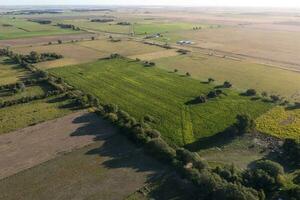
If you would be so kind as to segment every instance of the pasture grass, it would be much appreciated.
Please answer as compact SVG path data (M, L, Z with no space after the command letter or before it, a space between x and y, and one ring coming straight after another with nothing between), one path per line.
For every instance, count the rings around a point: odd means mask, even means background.
M12 91L4 90L0 91L0 101L8 101L20 99L23 97L30 97L34 96L41 95L45 94L47 91L55 89L49 85L50 84L42 83L41 83L41 84L34 85L26 87L25 87L24 91L22 91L15 93L10 92Z
M62 96L51 97L46 99L33 101L28 103L15 105L13 106L2 108L0 110L0 134L6 133L29 126L45 121L60 117L72 112L71 101L61 97Z
M265 91L270 94L278 94L287 98L290 100L300 100L300 75L299 73L268 66L259 64L252 63L248 61L241 61L205 55L196 52L189 55L183 55L163 58L152 60L160 67L169 70L179 69L179 73L189 72L194 77L202 80L206 80L210 77L214 78L217 83L222 83L227 80L233 83L234 87L242 91L251 88L253 88L260 92Z
M19 81L21 81L28 78L32 78L33 74L19 65L13 64L10 62L9 58L5 57L0 57L0 85L3 85L15 83Z
M87 93L93 94L99 98L102 103L114 103L118 105L137 119L141 119L148 114L154 117L157 120L153 127L161 131L164 138L169 142L180 146L194 142L200 138L212 136L223 131L234 123L237 114L246 113L255 118L264 113L273 106L260 100L254 101L249 98L240 96L237 92L229 89L223 90L226 94L202 104L189 104L189 102L201 94L205 95L214 88L214 85L206 84L194 79L165 71L155 67L143 67L142 63L127 59L111 59L109 60L100 60L96 62L81 65L51 69L49 71L55 75L63 78L66 82Z
M260 131L264 133L269 134L282 139L287 138L300 139L300 109L290 109L278 106L270 110L266 113L261 116L256 120L257 128Z

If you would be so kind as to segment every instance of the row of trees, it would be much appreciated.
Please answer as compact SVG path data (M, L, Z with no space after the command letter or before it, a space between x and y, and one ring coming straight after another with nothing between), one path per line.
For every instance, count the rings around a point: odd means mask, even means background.
M75 26L71 24L67 24L59 23L56 25L59 26L61 28L66 29L70 29L78 31L80 31L80 28Z
M78 97L71 97L77 99L78 103L83 106L93 106L97 108L97 113L119 127L126 136L136 144L144 147L146 153L150 154L159 160L173 166L182 177L190 181L198 187L197 199L227 199L256 200L265 198L265 194L281 186L280 177L283 173L282 167L278 164L268 160L260 161L255 164L255 168L246 171L242 173L238 172L233 168L220 167L211 169L205 160L202 159L198 154L182 148L172 147L162 139L160 132L151 128L151 123L155 123L155 118L151 116L145 116L143 120L139 121L134 118L114 104L108 104L102 105L96 98L91 95L81 95ZM253 128L253 121L247 116L242 115L237 118L236 126L238 131L242 132L246 132Z

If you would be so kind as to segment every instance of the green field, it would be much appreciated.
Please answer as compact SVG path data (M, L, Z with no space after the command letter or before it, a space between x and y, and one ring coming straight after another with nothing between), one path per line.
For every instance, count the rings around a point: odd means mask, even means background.
M298 73L273 67L252 63L245 61L240 61L201 54L199 53L193 53L189 55L169 57L154 60L159 67L170 70L178 69L180 73L190 72L193 77L204 80L210 77L214 78L218 84L227 80L233 83L233 86L238 89L243 90L253 88L261 92L265 91L270 94L278 94L287 98L290 100L300 100L300 74Z
M70 105L71 101L60 97L61 96L53 97L41 100L34 101L27 103L8 107L0 109L0 134L5 133L32 125L45 121L60 117L72 112L69 105Z
M63 23L72 24L79 27L83 29L97 31L105 32L118 33L129 34L130 32L131 26L123 25L117 25L115 22L107 23L91 22L90 20L82 19L78 19L74 20L74 19L72 20L62 20Z
M53 69L49 70L53 74L64 78L68 83L85 92L95 95L104 103L114 103L120 106L124 110L128 112L136 118L140 119L149 114L155 117L156 121L154 127L161 131L164 138L173 143L180 145L189 144L195 142L198 138L208 137L223 131L234 123L236 115L242 113L247 113L255 118L269 110L273 105L257 101L253 101L246 97L242 97L236 92L232 90L224 90L226 94L202 104L197 104L191 105L186 103L202 94L206 94L215 87L187 77L172 73L156 68L150 68L144 67L139 63L131 60L123 59L115 59L113 60L100 60L96 62L87 64Z
M11 200L21 199L24 200L49 200L58 199L62 200L79 199L100 200L123 199L132 193L137 189L143 186L147 180L159 173L164 169L162 165L149 157L144 155L143 152L133 146L124 136L117 134L110 137L104 141L96 142L88 146L57 157L56 158L4 179L0 180L0 199Z
M31 78L32 77L32 73L20 66L10 63L9 59L6 57L0 57L0 85L12 84L27 78Z
M59 27L52 24L43 25L35 22L31 22L25 19L17 18L0 17L0 40L3 39L9 39L22 38L38 36L45 36L62 34L79 33L82 31L74 31L70 29L63 29ZM2 26L6 24L11 25L9 26Z

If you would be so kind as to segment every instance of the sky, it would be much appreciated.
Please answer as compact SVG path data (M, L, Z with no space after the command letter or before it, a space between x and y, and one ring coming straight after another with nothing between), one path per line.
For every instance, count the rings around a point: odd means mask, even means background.
M253 7L287 7L296 8L294 7L300 8L300 0L0 0L0 6L11 5L155 5L190 6L236 6L241 7L239 6L246 7L250 6Z

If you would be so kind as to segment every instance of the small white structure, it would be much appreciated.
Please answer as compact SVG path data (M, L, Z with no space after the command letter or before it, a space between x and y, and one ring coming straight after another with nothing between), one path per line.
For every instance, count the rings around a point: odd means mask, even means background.
M194 42L187 40L180 40L182 41L178 41L177 44L183 45L187 45L194 44Z

